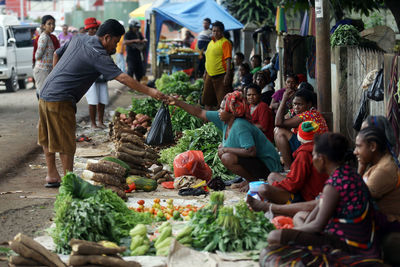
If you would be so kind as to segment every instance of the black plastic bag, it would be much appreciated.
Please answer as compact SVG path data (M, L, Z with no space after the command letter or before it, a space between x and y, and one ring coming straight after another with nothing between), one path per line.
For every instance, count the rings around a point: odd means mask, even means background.
M151 128L146 139L146 143L150 145L159 145L168 143L172 143L174 141L174 137L173 133L169 110L163 103L154 118Z
M382 101L384 98L384 80L383 69L380 69L377 74L374 81L370 86L368 89L367 97L375 101Z
M367 91L364 91L362 95L361 102L360 102L361 104L356 116L354 120L353 127L356 131L360 131L362 123L366 118L368 115L368 103L369 99L367 97Z

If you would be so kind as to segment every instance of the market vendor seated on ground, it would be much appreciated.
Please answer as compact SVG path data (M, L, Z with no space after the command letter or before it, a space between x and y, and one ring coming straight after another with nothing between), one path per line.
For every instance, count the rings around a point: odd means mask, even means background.
M250 107L251 118L251 122L263 132L269 141L274 142L273 136L274 122L272 111L269 107L265 102L261 101L261 89L258 85L254 84L249 84L246 89L246 97Z
M290 172L285 176L279 173L273 172L269 175L268 180L269 184L265 184L260 187L259 194L262 199L267 200L272 203L285 204L297 202L308 201L315 199L322 191L325 182L328 177L327 175L319 173L314 167L312 161L312 153L314 145L313 138L314 138L314 134L318 132L319 125L312 121L307 121L300 124L297 137L302 144L292 155L295 159L291 166Z
M258 128L249 122L250 117L248 103L240 91L227 94L221 104L219 111L206 111L197 106L191 105L170 96L169 102L183 109L192 115L207 121L213 122L223 133L223 140L218 150L218 154L224 166L233 173L247 179L240 186L241 191L248 191L248 182L258 180L262 178L267 178L270 172L281 172L281 167L278 154L275 148L272 144Z
M363 181L361 176L357 174L355 169L344 163L345 159L348 154L348 142L343 135L335 133L326 133L314 138L313 163L314 167L321 173L330 174L330 176L326 181L321 197L317 205L309 215L305 224L292 229L273 230L268 237L268 242L270 246L279 245L286 245L290 243L301 246L326 247L334 248L350 254L363 254L367 258L374 258L379 257L379 249L375 232L373 207L368 188ZM260 259L265 259L265 250L261 254ZM260 264L264 267L264 262Z
M281 154L285 170L289 169L293 160L292 153L301 145L296 136L298 127L302 121L314 121L319 125L318 134L324 133L328 131L327 123L321 113L314 108L314 99L315 101L314 93L306 89L296 91L290 90L284 91L283 97L275 117L275 122L274 139L278 150ZM289 111L290 118L285 118L285 116L288 112L286 103L292 96L294 94L293 103L293 110Z
M397 185L399 177L398 174L399 168L396 163L396 154L391 154L396 143L392 128L388 120L382 116L369 116L362 124L362 131L357 135L354 153L358 158L358 172L361 176L362 174L372 196L375 200L380 211L388 217L390 222L400 222L400 216L398 207L400 203L400 189ZM300 211L304 214L310 212L317 204L316 200L285 205L272 204L271 202L259 201L253 198L248 198L248 203L249 207L256 211L271 211L276 215L280 215L294 217L294 223L296 226L305 215L299 215ZM373 130L369 127L377 128L380 131ZM370 129L364 132L365 127ZM379 152L382 147L384 152ZM391 159L387 156L390 155Z

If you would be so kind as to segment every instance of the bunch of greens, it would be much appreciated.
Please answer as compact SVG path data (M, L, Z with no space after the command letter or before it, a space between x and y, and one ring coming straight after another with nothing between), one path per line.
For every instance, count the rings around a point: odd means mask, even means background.
M170 75L163 74L161 78L157 79L155 83L156 84L156 88L165 94L172 95L177 95L181 96L185 98L189 96L193 92L200 92L203 85L203 81L198 79L195 83L191 84L189 80L189 76L185 73L181 71L177 71Z
M341 25L337 27L337 28L331 36L331 38L330 42L332 47L337 46L346 46L359 45L360 39L359 33L357 29L352 25Z
M139 223L152 223L152 218L147 214L134 212L128 208L123 200L110 190L97 186L92 185L74 174L70 172L62 179L62 183L55 204L55 221L56 227L53 229L51 234L58 253L67 254L72 250L68 243L72 238L94 241L106 240L119 243L120 238L129 235L129 230Z
M220 207L217 213L215 213L212 205L209 205L195 213L189 224L193 226L192 236L193 240L193 247L200 250L209 251L219 250L224 252L249 250L260 249L267 245L267 239L269 232L275 229L272 223L266 218L262 212L254 212L249 209L243 200L233 207Z
M200 119L196 117L191 115L182 109L178 107L173 106L169 106L169 109L171 117L172 128L175 133L184 131L185 130L193 130L200 127L203 123L204 122Z
M218 176L225 180L232 179L232 175L223 165L218 156L218 147L222 139L222 133L211 123L206 123L202 127L192 130L187 130L183 131L183 135L175 146L165 149L160 151L160 157L159 162L168 164L173 169L173 162L175 157L179 154L189 150L199 150L203 152L205 161L210 167L212 170L214 177Z
M161 103L155 99L150 97L138 99L134 97L132 99L132 106L131 111L135 112L137 114L144 114L149 116L153 118L156 114L161 105Z

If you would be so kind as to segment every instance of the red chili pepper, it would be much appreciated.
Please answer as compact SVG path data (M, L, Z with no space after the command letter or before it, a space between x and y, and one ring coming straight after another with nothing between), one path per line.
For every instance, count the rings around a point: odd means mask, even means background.
M128 185L129 187L129 189L125 190L126 193L130 193L132 191L136 189L136 187L134 183L132 183Z

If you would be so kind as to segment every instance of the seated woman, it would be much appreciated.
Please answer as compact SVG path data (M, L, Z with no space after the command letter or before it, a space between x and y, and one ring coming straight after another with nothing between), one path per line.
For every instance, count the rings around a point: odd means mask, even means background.
M388 142L384 132L377 127L369 126L360 130L356 138L356 145L354 153L357 157L360 166L370 166L366 171L362 173L363 178L367 185L372 196L376 201L379 211L386 215L390 224L386 225L390 227L391 223L393 227L400 231L400 211L399 207L400 203L400 170L389 150ZM387 229L390 230L396 230L394 229Z
M304 89L295 92L290 90L285 91L282 100L275 117L275 123L274 138L277 148L281 153L285 170L289 169L292 162L292 153L301 145L296 136L299 124L303 121L314 121L319 125L318 134L326 133L328 130L327 124L321 113L314 108L314 93L308 90ZM285 119L285 115L287 112L287 105L285 104L292 94L294 94L293 103L293 108L292 112L294 116L290 118Z
M269 245L286 245L290 243L301 246L326 247L340 249L344 252L352 254L362 254L375 257L379 255L379 249L375 235L373 204L371 202L368 188L356 171L347 164L343 164L349 147L347 139L343 135L335 133L325 133L314 138L313 163L314 167L320 172L330 175L324 186L322 194L317 206L311 212L303 225L290 229L275 230L271 232L268 237L268 241ZM265 250L259 258L263 259L265 255Z
M271 81L269 69L264 71L260 71L256 73L253 77L253 82L261 88L261 95L260 100L264 102L269 106L272 100L272 96L275 92L274 88L271 85Z
M246 181L241 184L240 191L248 191L248 182L258 180L261 178L267 178L270 172L279 172L281 169L278 153L272 144L259 129L248 121L250 115L247 102L240 91L236 91L227 94L222 102L219 111L208 111L204 110L199 107L188 104L173 97L170 97L169 102L183 109L192 115L204 120L213 122L223 133L223 140L218 150L218 154L224 166L232 172L246 179Z
M279 90L275 92L272 96L270 107L274 112L276 112L282 100L284 92L288 90L292 92L293 92L297 90L298 82L298 78L296 75L288 74L285 81L286 87ZM287 99L286 101L289 106L291 105L291 100L293 99ZM291 92L290 96L294 96Z
M300 124L297 137L302 144L293 154L295 159L292 164L290 172L285 176L281 174L273 172L269 175L268 180L269 183L261 186L258 193L262 199L267 200L272 203L283 204L287 204L297 202L314 200L322 191L325 182L328 177L327 175L319 173L314 167L312 161L312 153L314 145L313 139L318 130L318 124L312 121L307 121Z
M358 158L358 173L363 176L373 198L377 197L376 201L381 212L389 218L389 222L399 222L399 211L397 208L400 201L400 189L393 189L393 180L398 180L398 165L396 162L397 155L391 152L392 158L387 165L382 169L382 164L380 167L372 162L372 153L366 153L365 150L360 151L356 146L354 153ZM278 205L266 202L262 202L252 198L248 198L247 201L249 207L256 211L262 211L266 212L271 210L273 214L293 217L296 215L294 219L295 225L303 224L303 215L311 211L317 203L317 200L310 201L286 205ZM361 129L369 127L375 127L384 133L384 137L379 133L379 142L375 143L387 148L385 153L380 153L382 157L376 160L379 164L390 151L394 151L393 147L396 143L392 128L388 120L382 116L369 116L363 123ZM363 132L360 132L356 140L362 148L365 142ZM388 194L376 193L382 186L383 185ZM385 180L392 180L391 191L389 185L387 188ZM370 143L373 142L371 130L370 133ZM389 226L388 231L396 230ZM365 173L367 167L371 168ZM373 178L368 179L369 176ZM386 208L385 205L389 204ZM378 138L376 135L374 138ZM383 205L383 208L379 207ZM302 212L302 214L297 213Z
M272 111L267 104L261 101L261 88L255 84L251 84L246 88L247 96L247 100L250 106L251 122L262 131L269 141L274 142L273 136L274 122Z

